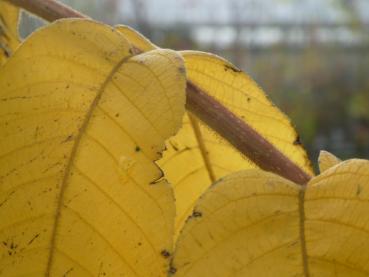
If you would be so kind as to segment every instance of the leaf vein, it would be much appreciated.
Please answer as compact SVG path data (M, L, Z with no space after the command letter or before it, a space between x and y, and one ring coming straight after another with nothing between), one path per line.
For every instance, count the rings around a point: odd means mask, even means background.
M123 263L127 265L129 269L133 272L135 276L139 276L132 266L119 251L115 248L113 244L104 237L102 233L98 230L90 223L82 217L79 213L68 206L64 206L64 208L68 210L69 212L73 214L77 217L87 226L95 233L101 238L101 240L105 242L116 255L120 258Z

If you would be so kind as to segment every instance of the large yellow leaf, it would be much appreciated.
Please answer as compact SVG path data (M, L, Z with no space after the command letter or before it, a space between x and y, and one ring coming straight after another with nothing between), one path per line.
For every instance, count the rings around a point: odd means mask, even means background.
M250 77L222 58L211 54L193 51L182 51L181 53L185 61L188 80L219 101L237 115L240 119L246 122L284 154L306 172L312 175L312 170L305 151L301 145L297 134L287 117L267 99L266 95ZM191 214L194 203L198 198L214 181L231 172L257 167L245 157L244 157L224 140L199 121L195 116L187 113L184 119L183 126L176 136L167 141L167 150L159 163L166 176L175 189L177 213L176 224L176 233L178 233L187 217ZM156 47L139 33L126 26L119 26L118 30L122 32L133 45L142 51L147 51Z
M322 175L313 178L305 188L273 174L254 169L229 175L208 190L199 201L178 239L170 272L175 276L215 276L352 276L369 276L369 212L369 161L361 160L350 160L325 171Z
M18 34L19 9L16 7L3 0L0 0L0 65L2 65L13 52L17 47L19 45L20 41Z
M165 276L168 269L168 256L172 251L172 239L175 211L173 191L154 162L159 158L164 147L164 141L178 130L184 113L185 95L185 78L182 58L172 50L156 50L132 57L130 45L121 33L108 26L86 20L62 20L33 34L18 50L0 71L0 276Z

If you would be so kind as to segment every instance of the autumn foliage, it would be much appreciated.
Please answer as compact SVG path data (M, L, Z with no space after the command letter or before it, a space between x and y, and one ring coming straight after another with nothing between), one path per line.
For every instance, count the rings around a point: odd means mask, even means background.
M369 230L369 162L364 160L341 161L330 153L322 152L319 162L322 174L315 176L296 132L288 119L269 99L249 76L218 56L197 51L176 51L158 48L136 31L124 25L113 27L88 19L61 19L35 32L21 43L16 32L18 8L0 0L0 13L3 19L1 38L0 103L0 276L303 276L366 276L369 272L369 242L367 234ZM237 121L248 126L311 180L302 185L267 171L257 163L258 158L241 152L230 144L227 137L218 135L193 113L185 110L188 86L194 86L228 109ZM273 159L274 152L263 153Z

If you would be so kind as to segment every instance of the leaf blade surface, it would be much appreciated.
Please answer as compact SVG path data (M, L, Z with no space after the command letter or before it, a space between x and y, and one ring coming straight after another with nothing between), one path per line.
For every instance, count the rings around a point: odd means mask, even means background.
M8 245L1 249L0 262L4 274L29 274L59 276L69 273L79 276L126 274L130 276L165 276L168 268L168 259L162 255L163 251L171 252L175 209L172 189L162 177L162 173L155 163L164 147L165 139L176 132L179 127L184 111L185 93L185 80L182 58L172 50L157 50L132 57L130 45L120 33L105 25L86 20L62 20L33 34L1 70L0 78L1 94L1 141L0 196L1 240ZM19 70L21 64L26 70Z
M194 214L187 222L177 241L171 272L175 276L332 276L367 276L369 271L368 263L369 255L366 250L369 246L369 217L367 212L369 203L369 160L348 160L329 169L311 180L305 188L272 174L256 170L243 171L229 175L209 189L196 204Z

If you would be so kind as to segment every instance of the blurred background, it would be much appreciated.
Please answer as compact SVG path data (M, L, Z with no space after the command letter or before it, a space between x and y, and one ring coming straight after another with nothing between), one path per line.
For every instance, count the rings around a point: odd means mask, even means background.
M267 93L272 100L291 118L298 131L311 159L316 162L319 151L323 149L332 152L342 159L353 157L369 158L369 0L363 0L62 0L67 4L95 19L111 24L125 24L137 29L159 46L181 50L190 49L212 52L225 57L250 74ZM22 35L26 36L43 23L33 17L23 16L21 26Z

